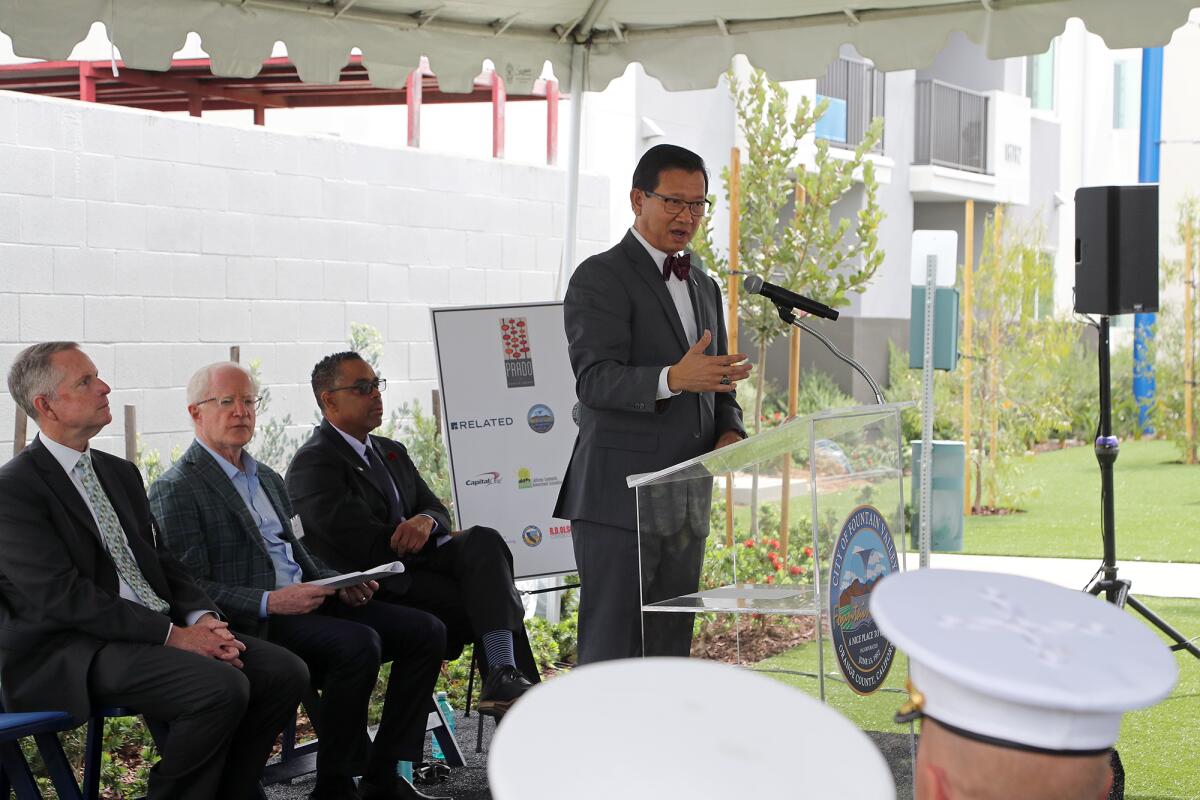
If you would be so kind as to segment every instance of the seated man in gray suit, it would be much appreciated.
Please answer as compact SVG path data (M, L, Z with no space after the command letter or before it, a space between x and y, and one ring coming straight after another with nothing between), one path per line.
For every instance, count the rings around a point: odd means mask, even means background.
M259 394L250 372L237 363L223 362L200 368L188 383L187 399L197 438L188 450L150 489L150 503L162 527L163 540L232 619L236 629L255 631L302 657L321 691L317 780L313 799L352 800L361 796L371 798L426 798L396 774L397 760L421 761L428 706L445 646L445 628L434 615L371 600L378 584L372 581L334 591L311 581L338 574L308 552L281 477L244 450L254 433ZM393 661L378 733L372 746L367 733L368 706L381 662ZM363 784L356 789L352 776L364 774Z
M624 239L609 250L586 259L572 274L564 300L564 323L580 406L579 431L553 516L571 520L574 550L581 583L578 654L580 664L643 654L642 599L651 602L696 591L702 565L711 495L707 492L670 504L671 524L660 524L639 543L635 493L625 485L628 474L653 472L741 440L745 435L734 388L750 371L743 354L728 354L720 286L684 253L707 211L708 175L700 155L666 143L647 150L634 171L630 199L634 222ZM692 630L691 614L648 614L644 626L646 655L688 656Z
M9 392L41 430L32 443L0 469L0 682L8 711L62 710L84 720L95 707L130 706L166 723L170 730L149 776L149 798L255 798L260 770L310 678L304 663L286 650L249 637L235 638L215 612L217 606L161 544L136 466L90 447L88 442L111 421L107 386L91 360L72 342L49 342L28 347L15 358L8 376Z

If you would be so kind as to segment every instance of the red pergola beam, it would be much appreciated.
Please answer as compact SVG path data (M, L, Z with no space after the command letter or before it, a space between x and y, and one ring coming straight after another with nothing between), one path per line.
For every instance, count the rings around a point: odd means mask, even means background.
M546 161L548 165L553 166L557 164L559 92L557 81L547 81L545 89L547 105L547 138Z
M494 70L491 74L491 92L492 114L493 142L492 152L493 158L502 159L505 154L505 105L506 93L503 78Z

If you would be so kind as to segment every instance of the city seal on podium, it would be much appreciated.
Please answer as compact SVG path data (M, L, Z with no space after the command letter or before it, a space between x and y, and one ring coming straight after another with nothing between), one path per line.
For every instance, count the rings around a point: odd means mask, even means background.
M881 579L900 570L894 541L883 516L875 507L864 505L854 509L845 520L833 548L830 567L829 606L831 636L838 664L849 686L859 694L871 694L883 685L894 658L895 648L880 633L869 610L870 595Z

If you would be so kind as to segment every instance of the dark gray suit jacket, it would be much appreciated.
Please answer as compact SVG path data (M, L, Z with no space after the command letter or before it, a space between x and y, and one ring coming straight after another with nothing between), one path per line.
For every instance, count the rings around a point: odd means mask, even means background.
M156 593L170 604L170 617L120 597L117 571L101 542L93 516L64 470L38 438L0 469L0 683L8 711L65 710L82 719L89 714L88 676L95 653L109 641L163 645L172 622L183 625L189 612L218 608L159 541L139 473L133 463L92 449L94 470L120 521L141 572Z
M627 475L655 471L712 450L720 435L731 430L744 434L741 410L733 393L683 393L662 401L655 401L661 369L679 362L689 346L677 311L660 273L644 246L629 232L617 246L585 260L572 275L565 298L564 322L580 408L579 432L553 515L635 530L635 493L626 486ZM728 353L719 284L695 264L689 275L689 290L699 332L710 329L714 336L706 351L710 356Z

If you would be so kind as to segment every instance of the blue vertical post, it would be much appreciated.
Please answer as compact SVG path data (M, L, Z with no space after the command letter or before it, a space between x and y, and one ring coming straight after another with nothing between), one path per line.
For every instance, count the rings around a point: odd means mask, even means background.
M1140 117L1139 183L1157 183L1159 179L1162 95L1163 52L1161 48L1144 48L1142 61ZM1156 388L1154 366L1148 351L1153 340L1156 313L1138 313L1135 317L1133 392L1139 408L1139 428L1143 434L1154 434L1154 428L1151 413L1154 404Z

